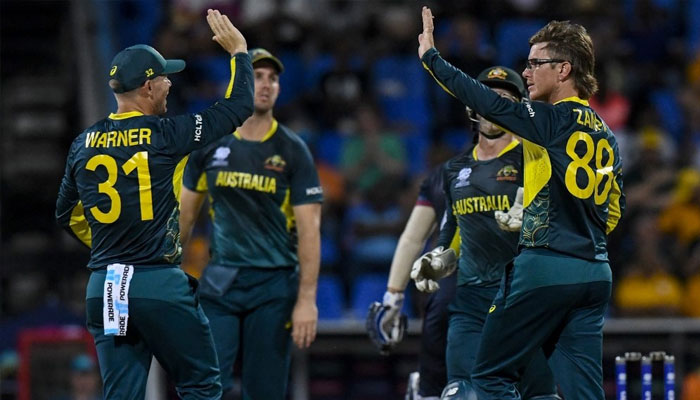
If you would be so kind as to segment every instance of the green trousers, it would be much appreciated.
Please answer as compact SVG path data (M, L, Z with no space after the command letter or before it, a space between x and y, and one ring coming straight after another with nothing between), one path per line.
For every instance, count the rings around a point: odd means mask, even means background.
M602 335L603 319L611 293L611 274L609 265L604 262L593 262L565 256L546 250L522 252L506 270L503 281L484 326L483 334L472 375L472 382L480 400L496 399L501 400L521 398L515 387L524 370L538 353L543 351L548 360L556 382L566 398L604 400L602 366Z
M285 400L291 357L291 316L298 292L298 274L294 268L240 268L234 269L209 265L203 274L200 295L203 309L209 319L220 364L223 389L224 394L233 388L233 368L238 356L241 360L242 396L243 400Z
M448 382L464 381L471 387L471 376L480 342L482 338L482 332L489 310L498 291L498 287L483 287L460 285L457 289L455 298L449 307L450 314L446 360L447 364ZM553 376L543 352L539 351L522 373L517 385L523 399L540 398L538 399L551 399L556 398L556 388Z
M91 274L87 289L87 326L95 341L103 384L104 399L117 400L144 399L147 379L152 357L156 357L174 383L179 397L183 399L221 399L221 390L218 363L208 322L196 297L196 280L186 275L180 268L171 266L162 268L144 267L135 269L129 291L129 317L126 336L105 336L103 322L103 299L102 295L106 270L97 270Z

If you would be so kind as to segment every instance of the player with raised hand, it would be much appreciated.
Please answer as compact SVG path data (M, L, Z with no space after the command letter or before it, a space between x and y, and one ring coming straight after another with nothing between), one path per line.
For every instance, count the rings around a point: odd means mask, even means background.
M254 113L239 129L219 141L192 154L185 169L182 192L180 226L185 244L205 198L209 194L213 227L211 239L211 260L203 272L199 292L203 308L210 322L219 360L225 399L232 392L234 381L234 366L237 356L241 355L242 399L281 400L285 398L291 358L291 342L301 349L308 348L315 339L318 316L316 293L320 262L320 228L322 189L309 149L298 135L275 119L273 111L280 89L279 75L284 71L283 63L266 49L250 49L254 73Z
M590 107L587 100L597 89L593 73L595 61L592 41L583 26L566 22L552 21L530 38L530 55L523 73L531 100L516 103L500 97L442 59L434 46L432 12L425 6L422 11L423 31L419 36L418 54L424 66L438 82L462 102L487 119L510 131L515 132L523 139L524 169L523 222L519 243L520 253L506 268L504 279L485 323L472 377L473 386L480 400L521 398L515 387L524 368L543 350L565 397L572 398L603 399L602 377L602 333L603 319L610 296L612 276L607 254L607 234L616 227L624 208L620 157L615 137L605 123Z
M443 392L443 398L466 399L473 395L471 376L483 326L503 275L504 268L516 255L523 206L518 206L518 196L522 191L522 146L512 135L479 115L471 117L477 122L477 144L449 161L443 167L443 189L445 194L447 210L436 247L415 262L411 274L420 290L433 291L439 288L438 279L455 269L459 270L455 297L449 307L449 325L446 356L448 385ZM513 102L519 102L526 97L524 84L516 72L506 67L494 66L483 70L476 79L501 97ZM554 380L542 353L525 371L518 386L524 398L557 399ZM457 260L454 248L458 248L460 256Z
M126 48L115 56L109 70L109 82L117 101L117 111L88 128L75 139L70 147L64 176L60 186L56 208L57 222L92 250L88 268L92 271L87 287L87 326L95 341L103 383L104 399L143 399L151 359L155 356L174 382L179 396L184 399L217 399L221 397L221 386L217 359L209 325L195 296L196 280L186 275L179 267L181 255L178 227L180 179L188 153L215 141L243 123L253 113L253 73L245 39L226 17L215 10L209 10L207 18L216 42L230 54L231 77L226 95L215 104L199 113L165 118L159 116L167 111L166 100L171 83L167 75L184 70L185 64L183 60L166 60L151 46L139 45Z

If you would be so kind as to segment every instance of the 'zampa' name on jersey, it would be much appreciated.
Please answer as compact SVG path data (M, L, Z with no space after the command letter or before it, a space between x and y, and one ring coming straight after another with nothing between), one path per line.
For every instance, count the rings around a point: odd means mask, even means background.
M479 196L460 199L453 203L453 211L455 215L461 215L470 214L476 212L485 212L498 210L502 211L506 211L510 209L510 203L507 195L492 195L488 196Z
M145 144L151 144L151 129L147 128L135 128L122 131L98 132L100 131L87 133L85 143L85 147L105 148L123 146L133 146Z
M219 171L216 178L215 184L216 186L236 188L252 190L268 193L276 193L276 179L272 177L241 172L231 171Z

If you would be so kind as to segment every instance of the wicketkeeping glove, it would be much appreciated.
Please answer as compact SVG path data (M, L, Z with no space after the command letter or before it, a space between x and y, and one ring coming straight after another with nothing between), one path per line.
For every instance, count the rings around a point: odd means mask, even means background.
M522 225L523 215L523 188L519 187L516 193L516 197L514 203L508 212L499 211L495 211L495 218L500 228L505 231L516 232L520 231Z
M378 348L381 355L387 355L393 347L397 345L403 338L407 325L407 316L401 313L404 297L404 293L394 293L387 291L384 295L382 303L374 302L369 306L369 310L366 322L366 328L369 336L372 341Z
M439 290L438 280L453 273L457 267L457 257L455 251L450 248L445 250L440 246L423 255L418 259L413 264L410 276L415 282L417 289L424 292L433 292Z

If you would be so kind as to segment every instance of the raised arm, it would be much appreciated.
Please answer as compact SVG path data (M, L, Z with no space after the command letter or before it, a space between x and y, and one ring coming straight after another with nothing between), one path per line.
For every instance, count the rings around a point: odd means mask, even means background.
M424 7L422 12L423 30L418 39L419 43L418 54L424 67L445 91L490 121L517 135L538 145L545 146L551 141L553 134L552 130L555 110L553 106L540 102L531 102L525 99L522 103L513 102L500 96L492 90L469 76L443 59L435 47L433 37L434 19L429 8Z

